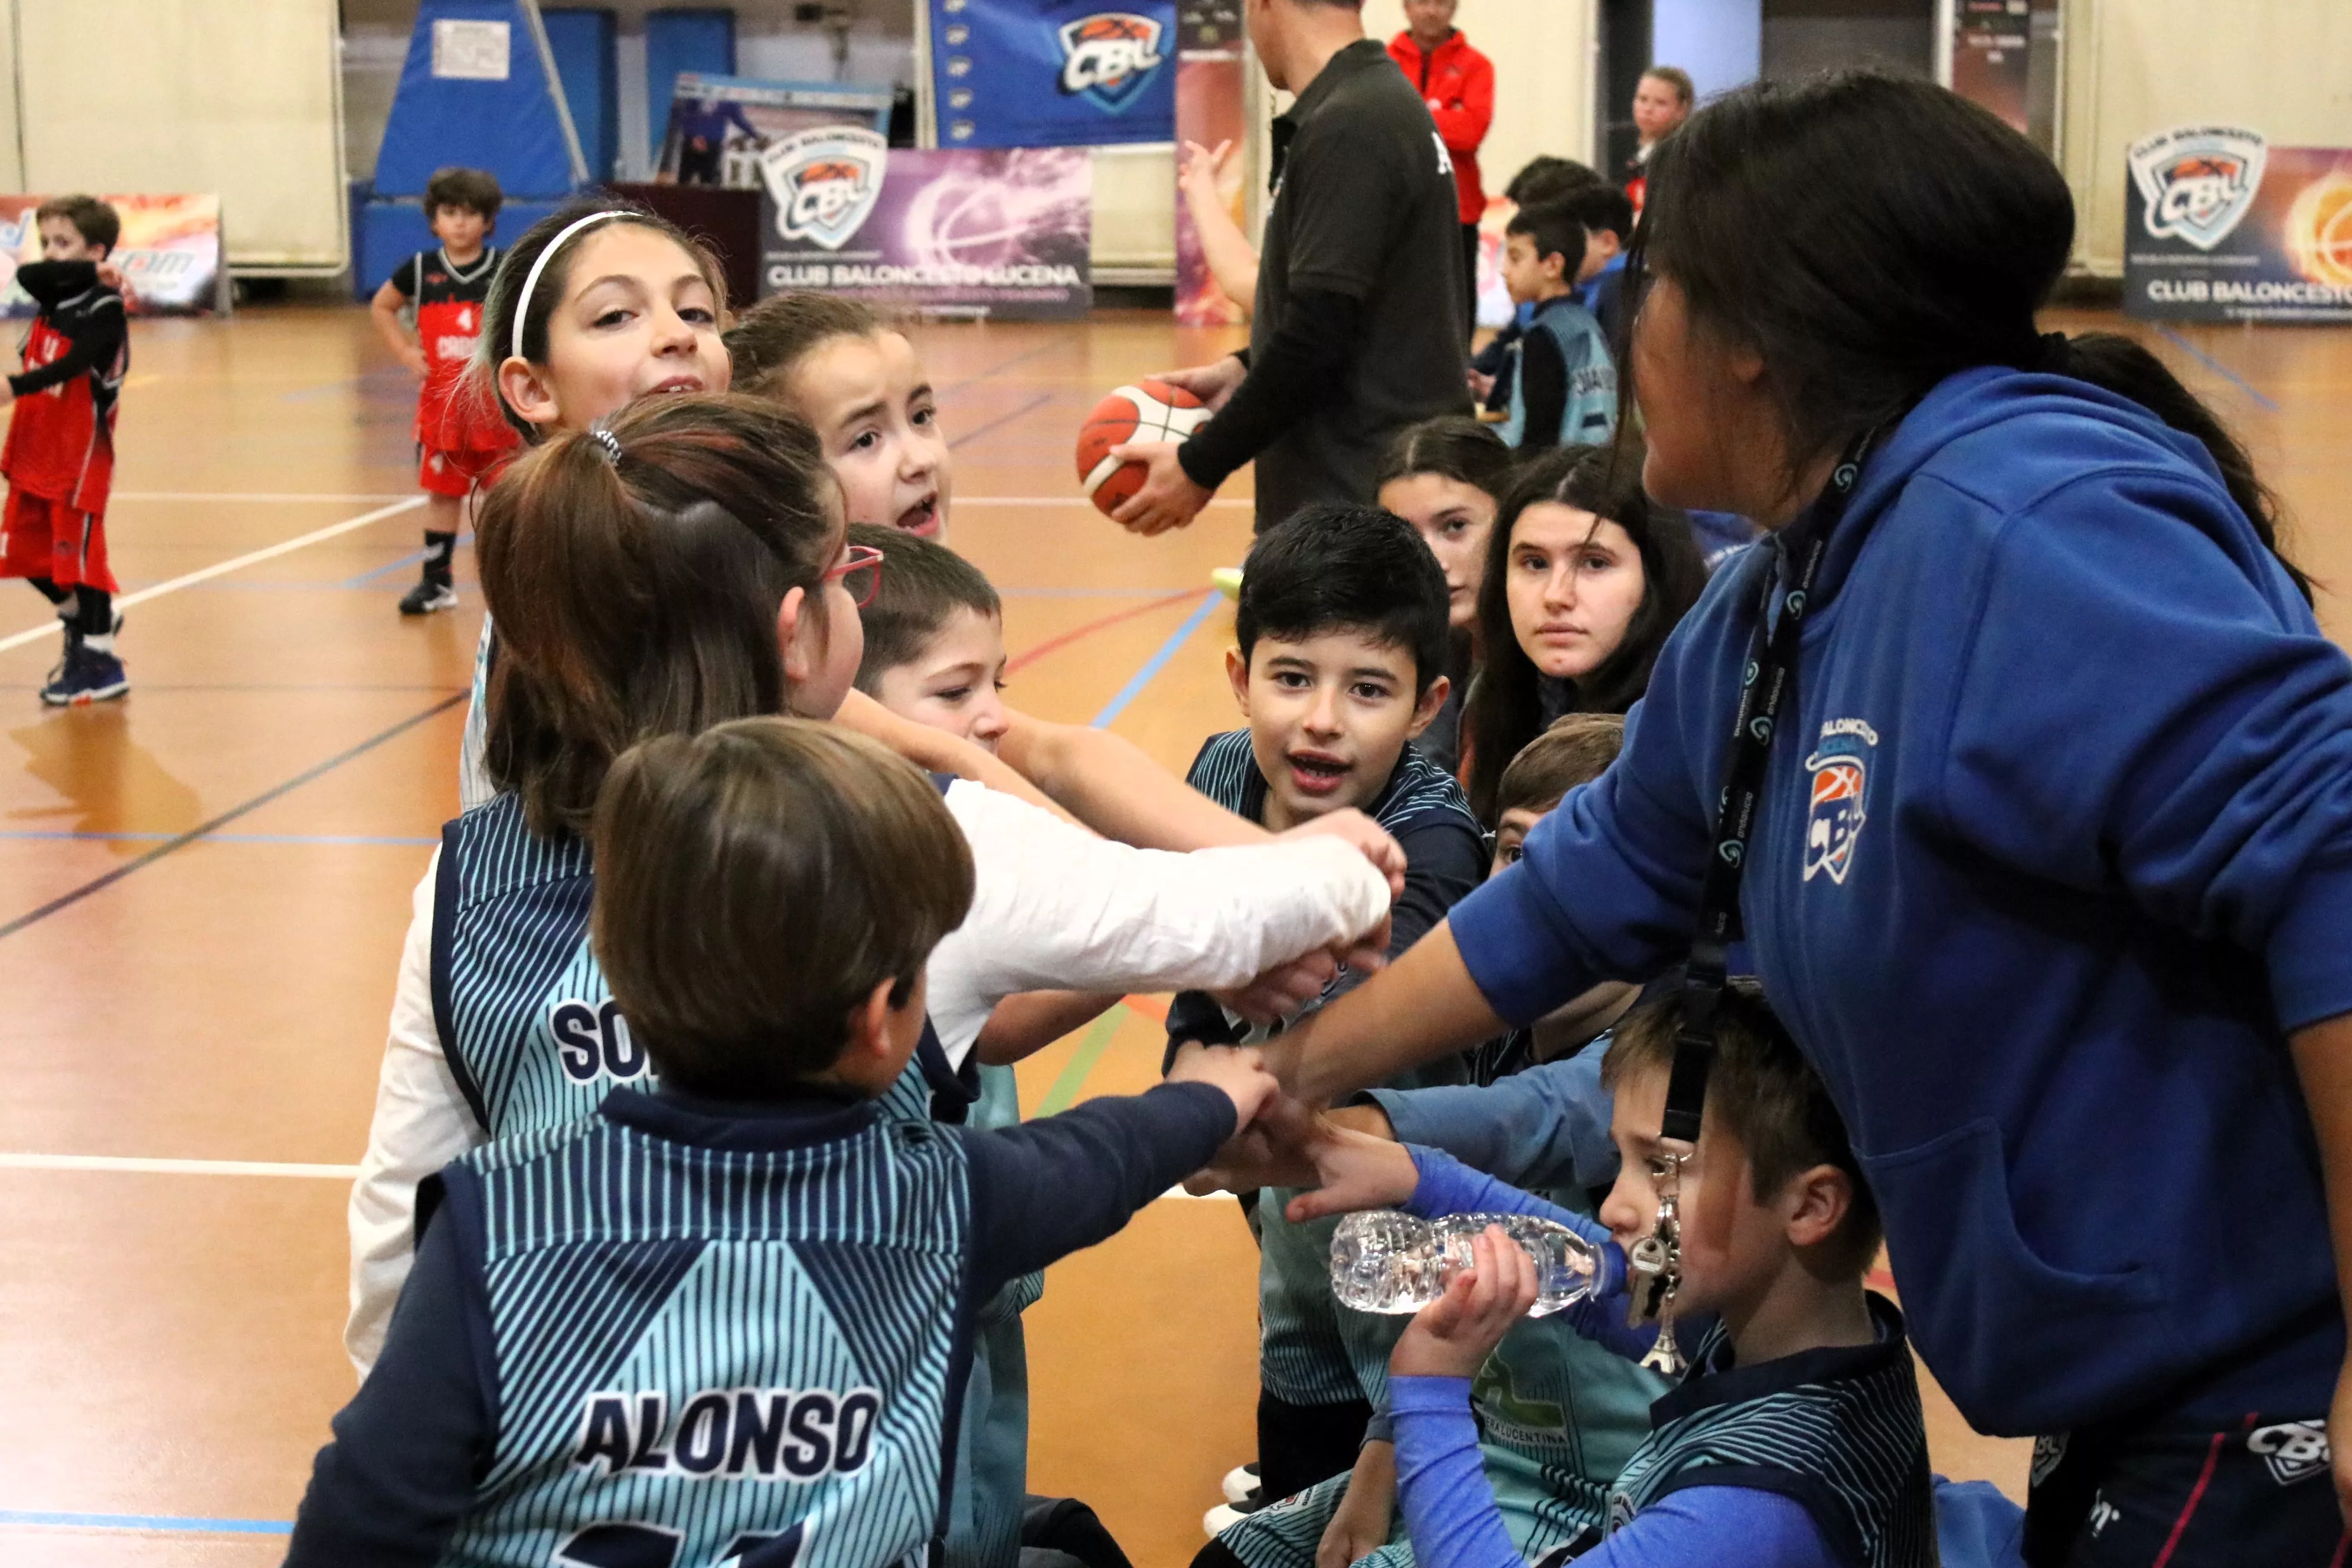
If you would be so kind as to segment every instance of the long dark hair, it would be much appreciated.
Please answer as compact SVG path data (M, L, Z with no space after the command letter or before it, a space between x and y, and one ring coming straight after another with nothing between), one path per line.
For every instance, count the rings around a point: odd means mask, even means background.
M613 417L607 429L557 435L524 457L485 496L477 524L478 565L499 643L488 689L486 764L494 782L520 795L528 825L541 835L587 832L604 773L620 752L656 735L697 733L719 721L783 712L789 694L776 630L782 601L797 585L823 615L820 584L843 535L837 487L808 427L766 401L729 394L643 398Z
M1375 474L1374 492L1395 479L1429 473L1472 487L1499 501L1509 482L1516 460L1514 452L1491 425L1459 415L1433 417L1404 428L1391 440Z
M1684 292L1695 324L1761 357L1795 470L1899 416L1948 375L1976 366L2002 365L2071 376L2127 397L2205 446L2264 544L2278 554L2276 501L2254 478L2250 459L2207 407L2146 349L2108 333L2072 340L2038 333L2035 317L2064 268L2075 230L2073 198L2052 160L1989 110L1919 79L1857 69L1792 82L1758 82L1716 98L1657 145L1650 162L1647 201L1632 247L1632 274L1670 276Z
M1504 500L1492 533L1479 598L1480 639L1485 657L1464 718L1470 751L1466 791L1479 820L1492 823L1501 774L1522 748L1544 729L1542 675L1515 635L1507 596L1508 562L1516 524L1529 508L1550 501L1590 512L1623 529L1639 552L1643 577L1643 598L1618 647L1595 670L1575 681L1568 711L1622 714L1643 694L1661 647L1706 586L1706 569L1681 510L1650 502L1639 485L1640 465L1601 447L1566 447L1546 453L1523 468Z

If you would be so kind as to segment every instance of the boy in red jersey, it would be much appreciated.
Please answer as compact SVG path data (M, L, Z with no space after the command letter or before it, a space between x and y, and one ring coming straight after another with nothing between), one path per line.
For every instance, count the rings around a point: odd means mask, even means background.
M497 178L483 170L449 168L437 171L427 184L424 205L438 247L404 260L372 299L371 312L382 335L404 364L421 378L415 426L422 487L430 497L421 581L399 602L402 615L421 616L456 605L451 563L457 533L470 521L471 497L520 445L520 438L490 402L467 384L465 375L478 336L484 300L503 253L486 245L503 199ZM415 339L412 342L399 317L414 306Z
M112 433L120 388L128 365L128 342L122 295L99 274L120 233L119 216L108 204L85 195L50 198L36 210L43 259L18 267L16 279L39 308L23 347L24 371L7 379L4 401L16 404L0 464L9 487L4 514L0 514L0 576L26 578L56 608L64 626L65 655L39 695L45 703L60 707L118 698L127 690L128 681L114 648L116 582L108 563L103 522L113 463Z

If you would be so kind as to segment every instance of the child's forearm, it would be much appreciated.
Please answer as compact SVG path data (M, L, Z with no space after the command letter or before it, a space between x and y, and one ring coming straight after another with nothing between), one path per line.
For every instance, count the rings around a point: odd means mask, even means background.
M1212 802L1162 768L1137 745L1104 729L1047 721L1014 712L996 754L1077 819L1102 835L1139 847L1181 850L1265 842L1269 837L1263 828Z
M1395 1463L1399 1498L1416 1561L1425 1568L1525 1568L1525 1561L1506 1531L1492 1487L1486 1475L1469 1402L1469 1379L1393 1375L1388 1383L1396 1432Z
M1069 816L1018 772L969 740L905 720L862 692L852 689L835 716L837 722L882 743L924 769L971 780L1066 816Z
M1061 991L1019 993L997 1004L972 1047L979 1062L990 1066L1011 1066L1096 1019L1122 1000L1122 994Z
M395 355L404 354L413 345L409 335L400 320L398 300L388 305L380 293L371 303L369 309L371 319L382 340Z

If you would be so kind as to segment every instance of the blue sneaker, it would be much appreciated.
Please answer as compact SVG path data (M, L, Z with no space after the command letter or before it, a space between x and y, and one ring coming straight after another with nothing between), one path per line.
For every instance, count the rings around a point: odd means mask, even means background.
M70 647L58 674L40 692L41 700L48 706L74 706L117 699L127 693L128 680L121 660L111 653L94 650L80 642Z

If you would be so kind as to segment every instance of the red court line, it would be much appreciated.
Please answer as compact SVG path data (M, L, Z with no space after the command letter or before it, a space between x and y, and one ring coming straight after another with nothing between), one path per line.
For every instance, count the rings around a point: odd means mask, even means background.
M1124 1005L1129 1009L1164 1026L1169 1010L1168 998L1153 996L1130 995L1124 998Z
M1009 659L1005 668L1008 674L1015 672L1049 655L1108 627L1176 604L1192 602L1199 597L1199 589L1183 589L1164 597L1150 600L1084 624L1024 651Z

